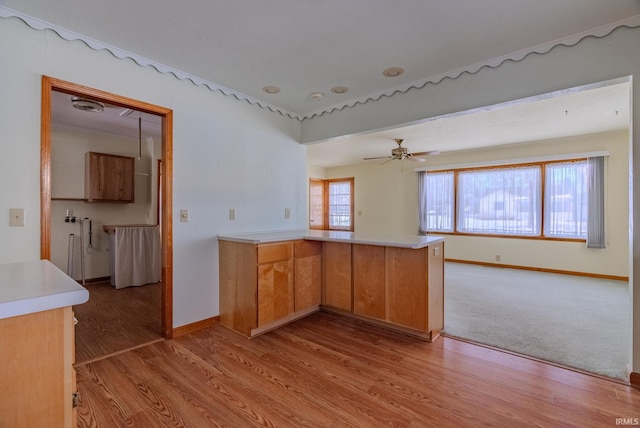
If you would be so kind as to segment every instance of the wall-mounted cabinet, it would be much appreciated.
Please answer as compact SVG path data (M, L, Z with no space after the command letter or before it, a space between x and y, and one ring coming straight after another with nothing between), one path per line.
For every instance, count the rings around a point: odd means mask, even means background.
M85 200L88 202L117 202L130 203L134 202L134 192L135 158L94 152L87 152L85 159Z

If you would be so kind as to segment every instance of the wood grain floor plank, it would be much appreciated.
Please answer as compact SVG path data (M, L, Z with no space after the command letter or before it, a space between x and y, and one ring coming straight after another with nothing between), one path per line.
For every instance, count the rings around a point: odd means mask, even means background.
M161 283L147 285L139 287L130 287L122 289L116 289L107 282L86 283L85 287L89 292L89 299L85 304L73 306L74 315L78 321L75 331L76 347L76 364L80 364L162 338L161 329Z
M616 418L640 418L640 391L627 385L444 337L432 343L333 314L319 313L251 340L242 337L218 325L168 341L156 343L78 367L78 387L80 391L79 427L157 426L308 427L467 427L484 426L589 427L616 426Z

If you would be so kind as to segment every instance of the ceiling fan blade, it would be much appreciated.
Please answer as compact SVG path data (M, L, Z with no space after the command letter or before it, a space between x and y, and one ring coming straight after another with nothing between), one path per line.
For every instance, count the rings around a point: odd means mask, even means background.
M381 157L371 157L363 158L363 160L367 160L384 159L393 159L393 157L389 156L383 156Z
M380 163L380 165L383 165L395 159L392 157L388 157L390 158L385 161Z
M410 155L405 158L407 159L414 162L424 162L427 160L419 157L415 157L414 155Z
M428 151L426 152L421 152L411 153L412 156L416 156L417 157L422 156L437 155L441 153L438 151Z

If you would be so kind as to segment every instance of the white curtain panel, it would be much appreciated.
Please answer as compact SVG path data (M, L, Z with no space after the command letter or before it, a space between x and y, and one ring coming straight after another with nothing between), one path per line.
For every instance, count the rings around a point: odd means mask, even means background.
M147 284L161 282L161 246L159 226L124 227L118 226L115 230L115 235L112 242L113 262L111 283L118 289L133 286L139 286Z

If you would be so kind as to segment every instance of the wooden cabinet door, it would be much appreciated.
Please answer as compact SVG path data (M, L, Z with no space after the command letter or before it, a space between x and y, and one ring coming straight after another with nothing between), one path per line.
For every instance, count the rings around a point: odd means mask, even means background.
M427 303L427 255L428 248L412 249L393 247L386 247L385 260L385 274L387 286L388 308L387 320L392 323L426 332L428 312Z
M322 246L321 242L313 241L297 241L294 246L295 260L294 273L294 292L295 312L321 304L322 274Z
M352 311L352 290L351 267L351 244L335 242L323 242L323 283L324 287L323 304L332 307L348 311Z
M101 153L90 152L86 154L85 177L85 197L88 202L96 202L100 201L109 202L134 202L134 179L135 159L131 157L127 157Z
M353 254L353 286L354 306L353 310L355 314L363 315L385 320L386 315L385 304L386 306L385 291L385 247L381 246L354 244L352 248Z
M293 295L293 261L290 259L258 266L258 327L263 326L293 313L294 306Z

